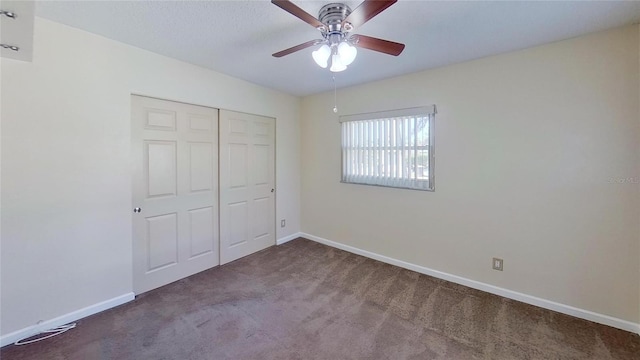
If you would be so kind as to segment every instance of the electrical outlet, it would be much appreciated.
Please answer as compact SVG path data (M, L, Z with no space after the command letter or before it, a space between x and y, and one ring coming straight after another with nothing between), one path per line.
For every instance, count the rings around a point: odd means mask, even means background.
M493 258L493 268L494 270L503 271L503 259L497 258Z
M286 225L286 221L287 220L283 219L281 221L281 226L283 229Z

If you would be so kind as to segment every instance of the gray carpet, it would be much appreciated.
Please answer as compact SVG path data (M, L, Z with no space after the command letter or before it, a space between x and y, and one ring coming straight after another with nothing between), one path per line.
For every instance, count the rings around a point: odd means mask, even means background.
M640 336L478 291L335 249L304 239L297 239L284 245L273 247L223 266L209 270L145 294L135 301L79 321L78 327L60 336L30 345L5 347L0 352L2 360L25 359L177 359L529 359L640 359Z

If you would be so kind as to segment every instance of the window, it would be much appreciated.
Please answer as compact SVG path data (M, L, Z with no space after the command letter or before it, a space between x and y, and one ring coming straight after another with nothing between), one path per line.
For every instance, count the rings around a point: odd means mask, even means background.
M340 116L342 135L342 182L434 191L434 161L433 150L435 106L363 114Z

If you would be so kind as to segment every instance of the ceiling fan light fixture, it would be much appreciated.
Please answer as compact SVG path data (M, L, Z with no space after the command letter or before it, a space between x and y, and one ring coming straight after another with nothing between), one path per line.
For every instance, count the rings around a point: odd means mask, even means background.
M279 58L304 49L322 44L319 48L312 52L312 56L315 62L322 68L327 68L331 60L330 71L335 72L344 71L355 59L358 52L356 47L396 56L400 55L406 45L386 40L362 35L350 35L351 31L361 26L399 0L365 0L354 10L344 3L330 3L323 6L316 17L306 12L290 0L271 0L272 3L320 31L322 39L312 40L272 54L273 57Z
M339 72L343 71L347 69L347 66L342 62L339 54L334 54L332 57L332 64L330 70L332 72Z
M316 50L312 52L312 56L314 60L320 67L325 68L328 66L328 62L329 58L331 55L331 50L329 46L325 44Z
M340 59L343 65L349 65L355 60L357 53L357 48L349 44L346 41L342 41L338 46L338 54L340 55Z

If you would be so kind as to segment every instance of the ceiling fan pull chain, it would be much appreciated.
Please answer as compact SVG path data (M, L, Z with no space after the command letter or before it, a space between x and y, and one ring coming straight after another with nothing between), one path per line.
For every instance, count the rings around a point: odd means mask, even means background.
M337 103L337 91L335 79L335 76L333 76L334 92L334 105L333 112L336 113L338 112Z

